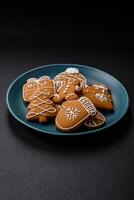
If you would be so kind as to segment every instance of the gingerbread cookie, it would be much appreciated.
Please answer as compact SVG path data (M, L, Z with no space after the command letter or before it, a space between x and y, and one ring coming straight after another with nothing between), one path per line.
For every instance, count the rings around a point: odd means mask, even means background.
M83 95L87 97L90 101L91 100L96 107L97 109L102 110L113 110L112 96L109 90L106 86L105 86L101 84L97 83L95 84L90 86L86 86L83 90Z
M58 104L54 104L55 109L56 107L56 111L57 115L59 111L60 112L62 108L62 105Z
M84 124L86 127L91 128L96 128L103 125L105 122L105 118L103 114L98 111L97 112L95 116L89 116Z
M43 95L49 96L47 97L52 97L54 95L55 91L55 85L54 81L50 79L51 78L47 76L43 76L38 79L36 78L32 78L28 79L26 83L24 84L23 89L23 100L26 102L30 102L33 98L41 93L41 92L45 94Z
M56 116L57 112L55 106L54 108L54 103L50 100L48 96L44 95L44 93L41 93L33 99L31 101L29 105L28 106L28 112L26 116L27 119L30 120L37 120L41 123L42 123L46 122L48 118L51 118Z
M67 80L71 80L75 78L75 79L79 79L80 83L80 86L83 87L86 85L86 81L87 82L85 77L80 73L79 74L79 70L76 68L74 68L70 67L72 68L67 68L64 72L60 73L57 75L56 76L54 79L55 82L63 82Z
M87 98L85 97L80 97L79 99L71 101L67 101L62 104L62 108L63 107L58 113L55 120L56 126L59 129L63 131L69 132L77 128L84 123L86 119L90 116L95 116L96 114L96 109L92 102Z
M59 104L57 103L62 103L64 101L74 100L80 97L77 95L81 92L82 88L80 86L80 80L76 78L75 78L68 80L64 81L64 85L63 83L58 89L57 92L52 99L54 103Z

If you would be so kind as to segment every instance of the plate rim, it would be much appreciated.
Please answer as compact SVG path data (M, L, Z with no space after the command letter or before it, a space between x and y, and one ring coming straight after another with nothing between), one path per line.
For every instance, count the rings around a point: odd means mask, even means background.
M24 73L21 74L10 83L7 90L6 97L6 101L7 107L11 115L19 122L27 127L28 127L38 132L47 134L57 136L74 136L87 135L98 133L108 128L113 126L115 124L119 122L125 115L128 109L130 101L129 102L129 97L127 92L123 84L117 79L112 75L100 69L99 69L95 66L92 67L87 65L64 63L57 64L52 63L54 64L48 64L37 67L34 68L24 72ZM96 129L88 130L84 132L78 132L80 133L74 132L68 132L70 133L62 132L58 132L60 133L45 131L39 128L33 127L32 125L28 124L22 120L17 116L15 114L11 108L9 101L9 94L12 88L15 83L16 82L21 78L27 74L33 71L34 71L47 67L51 67L60 66L58 65L64 66L62 65L66 66L66 64L69 68L69 66L76 67L80 67L97 71L101 71L100 72L110 76L112 79L116 80L116 81L120 86L123 90L126 96L126 103L124 111L120 117L119 117L115 120L109 124L106 124L106 125Z

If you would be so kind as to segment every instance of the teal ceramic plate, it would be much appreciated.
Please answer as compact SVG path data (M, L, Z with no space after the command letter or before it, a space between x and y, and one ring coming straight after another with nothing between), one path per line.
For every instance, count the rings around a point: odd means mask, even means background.
M13 117L26 126L31 128L42 133L43 134L48 134L61 136L91 134L102 131L103 130L108 128L118 122L125 114L128 108L129 100L128 95L125 88L124 87L119 81L109 74L95 68L90 67L76 64L50 64L52 65L47 65L28 71L20 76L16 79L13 82L9 87L7 92L6 99L7 105L10 112L13 116ZM101 127L97 129L92 129L90 130L86 128L79 129L74 132L69 133L65 133L60 131L56 129L54 122L54 121L46 123L47 124L40 124L35 122L31 122L26 120L27 106L23 101L22 96L22 87L28 78L35 77L40 77L44 75L47 75L54 79L55 75L63 71L69 67L74 67L79 69L80 73L81 73L86 77L89 84L91 83L98 82L102 83L108 86L110 89L112 93L114 106L114 112L112 112L102 113L105 115L106 119L106 123Z

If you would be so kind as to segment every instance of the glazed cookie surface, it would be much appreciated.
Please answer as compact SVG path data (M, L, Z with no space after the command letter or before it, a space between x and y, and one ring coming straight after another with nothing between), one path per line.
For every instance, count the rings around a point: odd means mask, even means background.
M96 109L92 102L87 98L85 97L80 97L79 99L71 101L67 101L62 104L62 108L63 107L58 113L55 120L56 126L59 129L66 132L69 132L77 128L82 124L83 124L86 119L90 116L92 116L96 115Z
M74 79L71 79L64 81L58 89L57 91L57 95L56 93L53 98L52 97L53 102L59 104L57 103L62 103L64 101L74 100L79 98L79 95L78 95L82 90L82 88L80 86L80 80L76 78L72 78Z
M38 122L42 123L46 122L48 118L51 118L56 116L57 112L56 108L54 107L54 103L50 100L48 96L44 95L44 93L40 93L40 94L35 97L35 98L31 100L30 104L28 106L28 112L26 116L27 119L32 121L35 120L40 121Z
M51 80L49 76L43 76L38 79L36 78L32 78L28 79L26 83L24 84L23 89L23 99L24 101L29 103L33 98L41 93L45 93L43 94L49 97L52 97L54 95L55 91L55 84L53 80Z
M84 124L86 127L91 128L96 128L102 126L105 122L105 118L103 114L98 111L97 112L95 116L89 116Z
M54 80L60 82L58 81L62 81L71 80L75 78L75 79L79 79L80 83L80 86L83 87L85 86L87 82L85 77L80 73L79 74L79 70L76 68L67 68L65 71L60 73L55 76Z
M58 104L54 104L54 106L56 109L56 116L58 113L59 112L62 110L62 105Z
M97 109L102 110L106 110L110 111L113 110L112 96L110 90L109 92L109 88L102 84L97 83L95 84L94 84L90 86L86 86L83 90L83 95L87 97L90 101L91 100L96 107Z

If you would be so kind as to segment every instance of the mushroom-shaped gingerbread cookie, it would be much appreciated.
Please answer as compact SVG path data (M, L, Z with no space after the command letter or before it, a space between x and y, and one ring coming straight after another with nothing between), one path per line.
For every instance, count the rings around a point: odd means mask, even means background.
M90 116L95 116L96 114L96 109L92 102L87 98L85 97L80 97L79 99L71 101L67 101L62 104L62 108L63 107L58 113L55 120L56 126L56 127L62 131L67 132L69 132L75 129L76 129L85 122L86 119Z
M33 99L32 100L28 106L28 112L26 116L27 119L32 121L35 120L40 121L38 122L42 123L46 122L48 118L52 118L55 117L57 112L55 106L54 108L54 103L47 97L49 96L46 96L42 93L41 93Z
M86 85L86 81L87 82L85 77L81 74L77 68L69 67L71 68L68 68L63 72L60 73L55 76L54 81L58 83L61 82L63 82L67 80L71 80L75 78L75 79L79 79L80 83L80 86L83 87Z
M109 90L106 86L105 86L101 84L98 83L94 84L90 86L86 86L83 90L83 95L87 97L90 101L91 100L98 110L105 110L109 111L113 110L112 96Z

